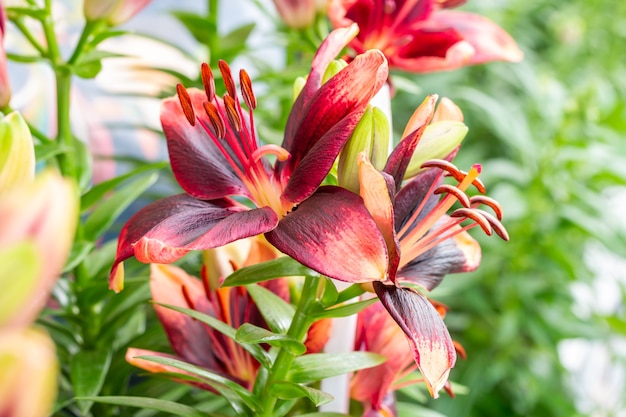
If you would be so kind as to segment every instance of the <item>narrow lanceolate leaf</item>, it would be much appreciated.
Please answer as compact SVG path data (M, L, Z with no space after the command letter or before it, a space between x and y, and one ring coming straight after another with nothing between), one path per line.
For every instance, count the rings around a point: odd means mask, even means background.
M363 300L358 302L345 304L338 307L335 307L313 313L312 315L315 319L328 318L332 318L345 317L353 315L358 313L370 305L376 302L378 298L370 298L372 299Z
M140 178L128 184L128 185L98 206L86 220L84 226L85 237L89 240L96 240L103 232L107 230L129 205L134 201L148 188L156 182L158 175L154 172L153 174Z
M300 383L307 383L375 366L383 363L386 359L384 356L367 352L353 352L341 354L313 354L297 357L294 361L288 373L288 379L293 382Z
M77 400L87 401L124 406L155 410L182 417L206 417L206 414L200 411L188 406L173 402L159 399L144 397L120 396L103 396L101 397L78 397Z
M236 335L236 329L213 317L191 309L170 305L168 304L156 303L157 305L174 310L187 315L207 325L233 340L237 342ZM263 366L267 368L271 367L271 361L268 354L259 345L253 344L248 344L244 343L240 345L247 351Z
M302 355L306 350L304 344L287 335L283 334L274 333L264 328L259 327L249 323L245 323L240 326L236 333L236 340L240 343L246 343L253 344L266 343L272 346L284 348L286 349L295 355Z
M280 277L295 276L319 276L319 274L304 266L290 257L279 257L277 259L257 264L239 269L228 276L221 285L226 287L246 285L269 280Z
M83 350L76 353L72 358L70 366L70 374L75 396L93 396L99 393L110 366L112 356L112 352L107 349L105 350ZM84 400L77 400L80 409L82 414L86 415L93 404L92 401Z
M266 288L254 284L247 287L248 292L255 302L261 314L272 331L278 333L287 333L295 311L293 306Z
M273 382L269 387L269 390L275 397L287 400L291 399L306 398L310 399L316 407L327 403L333 400L333 396L323 391L300 384L284 381Z
M139 356L138 358L151 361L176 368L196 376L210 384L218 384L226 388L236 394L248 407L254 411L258 411L260 409L260 405L257 399L246 389L233 381L211 372L205 369L176 359L158 356Z
M379 298L384 306L404 332L413 348L416 362L425 379L428 390L434 398L438 398L438 393L443 387L447 381L450 370L455 365L456 353L452 340L446 327L438 312L425 296L412 289L375 282L374 288Z

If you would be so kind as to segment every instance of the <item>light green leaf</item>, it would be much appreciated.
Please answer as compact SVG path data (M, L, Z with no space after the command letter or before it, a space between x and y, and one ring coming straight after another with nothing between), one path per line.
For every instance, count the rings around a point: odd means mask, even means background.
M351 303L328 309L318 312L314 313L313 316L315 319L345 317L353 315L358 313L370 305L378 301L378 298L374 297L374 298L367 299L362 301Z
M82 350L73 355L70 364L70 376L74 390L76 397L85 397L97 395L102 387L110 366L112 355L111 350L107 349L101 350ZM77 400L77 403L83 415L86 415L94 402L87 400Z
M134 201L148 188L155 183L158 177L157 173L153 173L133 181L97 207L87 219L84 225L84 232L87 239L94 241L99 238L101 234L105 232L130 204Z
M320 390L296 383L284 381L279 381L271 384L269 387L270 392L277 398L286 400L302 398L307 398L311 400L316 407L328 403L333 400L333 396Z
M155 303L161 306L167 308L183 313L207 325L233 340L236 341L236 329L215 318L191 309L184 308L167 304ZM253 344L244 344L239 344L254 357L264 368L271 368L271 360L268 354L259 345Z
M291 323L295 311L293 306L266 288L254 284L247 286L248 292L254 300L261 314L272 331L278 333L287 333Z
M76 241L73 245L67 262L63 272L67 272L73 269L85 259L96 245L92 242L86 241Z
M349 353L329 354L312 354L296 357L288 373L288 379L293 382L302 383L307 383L367 368L373 367L385 362L386 358L378 354L367 352L353 352Z
M147 355L137 357L142 359L158 363L176 368L196 376L202 380L212 384L218 384L226 388L237 395L248 407L254 411L258 411L260 409L260 405L257 399L250 392L240 385L231 380L211 372L203 368L175 359L166 357Z
M256 283L280 277L295 276L319 276L319 274L302 265L293 259L287 256L268 261L240 269L234 272L225 279L222 286L238 286Z
M117 396L104 396L100 397L80 397L76 399L101 403L110 404L156 410L177 416L188 417L206 417L205 413L188 406L169 401L159 399L143 397Z
M295 355L301 355L306 352L306 348L304 344L287 335L283 334L274 333L266 329L248 323L244 323L237 329L236 336L237 342L255 344L266 343L272 346L288 349L287 350Z

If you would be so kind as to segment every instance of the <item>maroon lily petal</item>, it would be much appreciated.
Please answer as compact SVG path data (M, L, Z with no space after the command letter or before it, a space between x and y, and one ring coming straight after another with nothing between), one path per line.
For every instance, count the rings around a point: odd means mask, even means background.
M481 258L481 251L480 246L477 241L470 236L467 232L463 232L451 238L446 240L419 256L400 269L397 273L396 278L400 280L405 280L415 282L430 291L437 287L446 275L450 273L465 272L473 271L479 266ZM436 224L434 228L438 228Z
M358 56L345 68L323 85L314 95L307 106L302 111L301 118L294 134L297 140L291 142L287 149L291 155L290 159L276 166L282 172L283 178L290 178L282 197L288 201L298 203L308 197L320 184L332 166L337 156L361 117L371 99L387 80L388 70L385 57L380 51L373 50ZM286 135L285 146L289 142Z
M348 282L366 282L385 279L388 262L387 252L385 242L371 216L365 207L360 197L342 188L331 186L324 186L283 218L275 229L266 234L267 240L280 250L306 266L329 277Z
M347 27L333 30L322 43L318 49L313 60L311 70L307 78L305 85L293 105L286 126L283 147L288 150L293 146L293 142L298 138L298 128L303 118L303 109L310 104L312 97L320 88L322 83L322 78L328 66L348 43L358 32L358 28L355 24Z
M201 123L196 122L194 127L190 125L182 109L179 99L175 96L164 100L161 109L161 122L167 141L169 156L173 172L178 182L187 193L196 198L208 200L221 198L231 195L241 195L248 196L247 189L204 129ZM207 127L211 126L202 104L207 99L204 91L196 89L188 90L195 114Z
M172 348L177 355L187 362L213 370L219 369L218 364L211 348L211 341L203 324L187 315L155 304L155 309L162 325L166 332ZM189 299L193 302L199 298L206 298L202 284L199 280L190 276L183 270L175 266L151 264L150 287L153 300L158 303L168 304L180 307L191 308L198 307L189 305ZM203 313L215 316L213 312L204 309ZM211 306L208 302L202 307Z
M523 59L523 54L511 36L499 26L492 21L482 16L466 12L450 11L445 10L434 14L431 17L433 24L443 27L450 27L457 31L462 37L466 41L474 48L474 53L471 59L471 64L477 64L497 60L513 62L517 62Z
M378 296L385 307L404 332L413 348L415 360L425 380L428 390L434 398L438 398L438 393L446 383L450 369L455 365L456 357L454 345L447 329L439 314L425 296L412 289L387 285L381 282L373 282L374 288Z
M110 276L110 287L114 279L118 264L134 255L140 261L146 263L171 263L180 258L191 250L200 250L214 248L239 239L263 233L274 228L278 220L276 214L268 207L250 210L234 205L228 200L203 201L191 197L186 194L179 194L156 201L144 207L129 220L120 233L116 258Z

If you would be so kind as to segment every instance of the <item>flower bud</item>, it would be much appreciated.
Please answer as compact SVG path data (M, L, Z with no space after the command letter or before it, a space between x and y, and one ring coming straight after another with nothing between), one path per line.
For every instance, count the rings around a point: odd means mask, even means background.
M16 326L25 325L32 322L47 300L49 293L57 278L61 274L72 245L78 216L78 193L74 184L53 171L46 171L37 177L34 182L20 185L4 192L0 196L0 251L5 258L7 251L18 251L21 256L38 262L45 267L37 270L35 284L22 283L16 290L20 294L21 308L14 308L12 316L2 318L3 322L9 321L7 325ZM6 288L9 281L19 277L9 271L0 275L0 287ZM35 246L37 257L30 256L27 248L29 244ZM24 273L32 274L32 270Z
M322 78L322 84L326 83L327 81L338 73L348 65L347 61L341 60L332 60L329 64L325 71L325 72Z
M57 389L57 373L58 366L53 342L49 336L39 329L26 328L14 330L0 330L0 337L0 399L0 415L8 417L44 417L50 415L54 402Z
M35 169L35 159L34 148L31 133L26 123L20 114L16 112L12 112L7 116L0 118L0 194L12 186L31 181L34 177Z
M358 194L359 188L358 156L361 152L365 152L365 154L373 166L379 170L383 169L387 160L390 140L391 140L389 122L383 111L375 107L370 106L365 112L354 130L353 134L344 147L340 155L337 169L339 185Z
M88 21L105 20L109 25L114 26L120 25L130 19L139 12L151 2L151 0L85 0L83 9L85 17Z
M315 20L317 5L315 0L273 0L279 14L284 23L288 26L295 29L303 29L312 25Z

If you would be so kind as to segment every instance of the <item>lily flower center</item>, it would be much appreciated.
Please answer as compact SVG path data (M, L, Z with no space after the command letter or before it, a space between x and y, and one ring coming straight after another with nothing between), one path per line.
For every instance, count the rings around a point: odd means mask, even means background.
M290 156L288 151L278 145L268 145L260 146L256 136L253 113L257 103L252 87L251 79L245 70L240 70L239 76L241 97L247 108L242 107L230 68L225 61L219 60L218 65L227 91L219 100L216 95L214 77L209 65L204 62L201 67L201 76L207 99L202 105L209 122L196 114L188 92L181 84L177 85L177 94L184 114L191 125L200 124L228 163L237 177L241 180L247 191L245 195L256 207L270 207L281 218L293 208L294 204L281 198L283 186L275 176L268 155L272 155L279 161L287 160Z
M453 177L458 183L457 185L442 184L437 187L439 180L435 180L419 206L398 232L401 256L398 268L402 267L440 243L476 226L480 226L487 235L491 236L494 232L504 240L509 240L508 234L501 222L503 214L502 206L495 200L484 195L468 196L465 192L472 184L481 194L486 192L484 185L478 178L482 168L477 164L472 166L469 172L463 172L451 163L444 160L431 160L422 164L422 168L435 169L441 169L441 177L445 174ZM444 194L433 208L417 223L417 220L424 208L431 194ZM447 220L441 222L445 215L458 201L462 206L451 213ZM479 207L484 205L490 207L496 216ZM466 226L459 225L466 220L474 221Z

